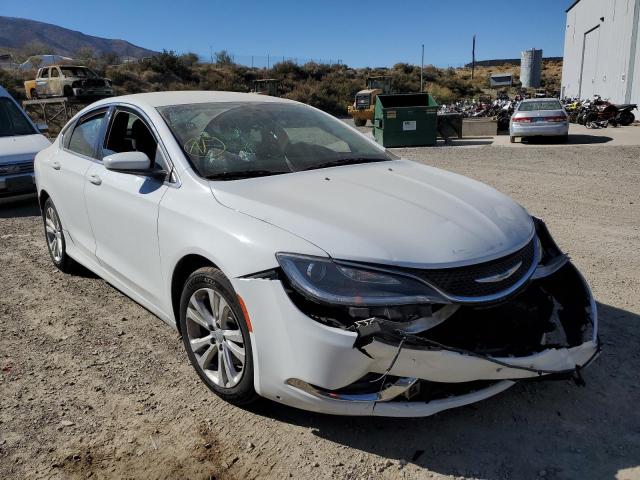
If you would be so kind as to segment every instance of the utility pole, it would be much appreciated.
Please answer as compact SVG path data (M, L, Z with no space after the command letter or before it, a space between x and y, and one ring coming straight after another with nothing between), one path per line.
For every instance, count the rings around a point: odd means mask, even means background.
M472 81L474 79L475 67L475 60L476 40L476 36L474 33L473 37L472 50L472 70L471 77Z
M212 65L213 63L213 50L211 44L210 46L210 61Z
M420 82L421 87L420 90L421 94L424 90L424 86L423 88L424 82L423 83L424 63L424 44L422 44L422 50L421 63Z

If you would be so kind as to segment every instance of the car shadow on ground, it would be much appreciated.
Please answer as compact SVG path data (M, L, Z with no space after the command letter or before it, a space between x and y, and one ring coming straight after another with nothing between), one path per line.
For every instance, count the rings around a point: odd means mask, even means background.
M608 136L602 135L572 134L570 134L567 141L562 140L557 137L528 137L521 139L521 142L532 145L559 144L578 145L601 144L610 142L614 139Z
M14 199L7 197L0 199L0 218L40 217L40 211L35 194L33 196L26 198Z
M312 429L313 434L320 438L394 460L397 465L404 462L445 475L464 475L496 480L506 478L529 479L544 477L551 478L627 478L629 470L640 466L640 417L637 413L640 396L637 373L640 369L640 358L637 348L640 338L640 315L599 303L600 330L603 341L603 353L583 374L587 386L580 387L570 380L520 383L500 395L476 404L448 411L423 419L403 419L364 417L340 417L310 413L269 402L263 402L255 413Z

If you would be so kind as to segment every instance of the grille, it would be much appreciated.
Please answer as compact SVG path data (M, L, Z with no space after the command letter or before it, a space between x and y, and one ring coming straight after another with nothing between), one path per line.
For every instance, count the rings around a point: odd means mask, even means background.
M420 278L447 294L459 297L479 297L497 294L511 287L519 281L530 268L534 260L535 250L534 246L535 238L520 250L512 254L493 261L462 267L443 269L431 269L427 270L417 269L406 269L407 272ZM476 279L502 274L515 266L519 262L523 262L520 266L512 275L501 281L486 283L478 283Z
M25 173L30 173L34 171L33 162L25 162L25 163L6 165L0 165L0 175L11 175Z
M106 82L102 79L97 79L91 78L84 80L83 86L86 87L104 87Z

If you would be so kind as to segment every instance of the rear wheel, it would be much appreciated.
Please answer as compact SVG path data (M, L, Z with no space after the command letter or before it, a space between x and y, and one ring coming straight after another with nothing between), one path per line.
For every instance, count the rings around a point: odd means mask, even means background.
M635 121L635 117L633 113L628 111L624 111L620 116L620 124L624 126L626 126L630 125Z
M201 379L210 389L224 400L237 405L243 405L253 402L257 397L253 383L254 379L252 351L247 321L231 284L221 271L213 267L203 267L191 274L187 280L182 294L180 306L180 323L183 341L190 361Z
M70 273L74 265L74 261L66 254L66 244L62 226L59 215L55 206L49 197L44 204L43 213L43 219L45 231L45 236L49 253L54 264L59 270L66 273Z

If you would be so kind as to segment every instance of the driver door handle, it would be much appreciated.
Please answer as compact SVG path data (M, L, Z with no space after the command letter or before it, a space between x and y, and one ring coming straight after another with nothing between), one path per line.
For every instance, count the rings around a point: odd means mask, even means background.
M55 170L60 170L61 166L61 164L59 162L55 161L51 163L51 167Z
M102 182L101 178L97 175L95 174L93 174L88 176L90 182L96 185L100 185Z

